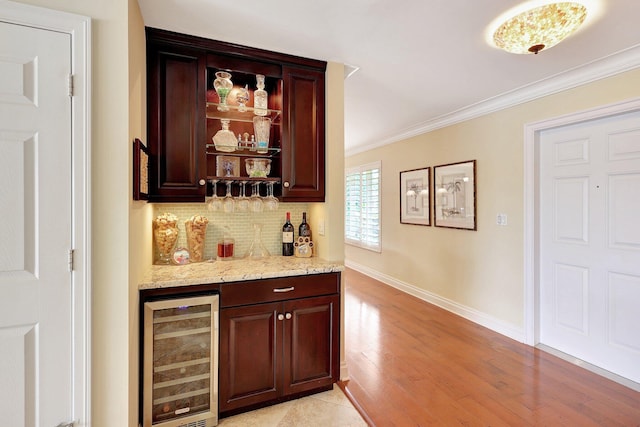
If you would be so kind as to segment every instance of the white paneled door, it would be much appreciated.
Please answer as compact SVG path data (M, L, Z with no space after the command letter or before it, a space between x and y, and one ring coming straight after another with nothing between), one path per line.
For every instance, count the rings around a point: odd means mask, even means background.
M8 23L0 21L0 164L0 425L13 427L54 426L70 421L73 413L72 276L69 264L69 252L72 246L72 148L71 103L69 93L69 77L71 73L71 43L69 34Z
M640 112L634 112L543 131L540 135L540 229L540 343L544 344L633 381L640 383Z

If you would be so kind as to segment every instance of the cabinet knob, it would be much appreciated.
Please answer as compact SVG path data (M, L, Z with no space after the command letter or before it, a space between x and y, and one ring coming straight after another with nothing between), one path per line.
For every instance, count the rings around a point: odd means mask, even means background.
M292 318L292 314L290 313L286 313L285 318L288 320Z
M277 319L280 321L284 320L284 317L286 317L282 314L278 314Z
M290 183L288 181L284 181L283 183L283 187L288 188L290 187Z
M204 186L206 184L206 180L204 179L200 179L199 181L199 185L202 186Z

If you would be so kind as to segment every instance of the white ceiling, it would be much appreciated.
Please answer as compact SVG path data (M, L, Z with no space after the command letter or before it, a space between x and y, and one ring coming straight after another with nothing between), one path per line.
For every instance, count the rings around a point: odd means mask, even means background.
M397 140L625 70L640 67L640 0L579 0L593 4L585 24L567 40L537 55L515 55L496 49L486 42L486 32L492 21L519 4L509 0L324 0L316 1L282 0L257 1L241 0L138 0L146 26L160 28L290 54L346 64L360 68L345 81L345 151L352 153Z

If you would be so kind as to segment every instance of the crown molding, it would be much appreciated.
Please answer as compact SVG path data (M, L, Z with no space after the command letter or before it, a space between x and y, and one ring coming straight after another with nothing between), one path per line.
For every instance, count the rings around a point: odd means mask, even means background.
M345 150L345 156L350 156L403 140L485 115L589 83L635 69L640 67L640 44L627 49L544 79L505 93L468 106L433 119L418 123L408 128L403 132L349 149Z

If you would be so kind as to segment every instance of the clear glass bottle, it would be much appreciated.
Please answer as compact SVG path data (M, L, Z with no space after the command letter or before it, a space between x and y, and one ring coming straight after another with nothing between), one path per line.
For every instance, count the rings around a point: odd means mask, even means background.
M221 123L222 129L218 131L212 138L215 146L216 150L224 152L234 152L238 147L238 141L234 133L229 129L230 123L230 119L221 119Z
M260 116L266 116L268 113L268 95L265 89L265 76L260 74L256 75L257 85L256 83L257 88L254 92L254 114Z
M236 94L236 99L238 103L238 111L241 112L245 112L247 111L246 107L246 103L250 100L249 95L248 85L245 85L245 87L239 89L237 95Z

